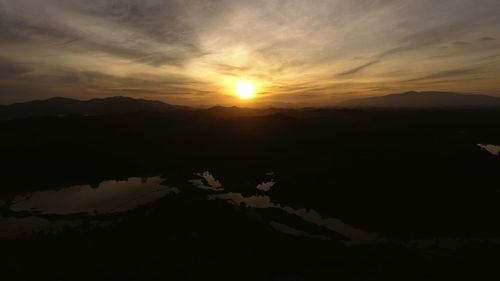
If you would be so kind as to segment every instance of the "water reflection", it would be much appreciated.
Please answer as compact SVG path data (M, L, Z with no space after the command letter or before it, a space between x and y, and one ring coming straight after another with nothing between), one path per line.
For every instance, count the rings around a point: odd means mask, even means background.
M45 219L42 214L58 215L81 214L98 214L119 212L132 209L139 205L161 198L171 193L178 193L179 189L168 187L162 184L165 180L160 177L150 178L132 178L122 181L106 181L95 187L88 185L75 186L55 191L44 191L16 197L13 204L9 207L14 213L27 212L30 216L19 218L0 218L0 236L7 236L11 233L23 233L51 229L74 224L78 225L79 221L64 221L65 216L58 220L52 221ZM324 217L314 210L310 209L297 209L271 202L271 197L264 195L245 196L239 193L225 191L220 181L216 179L214 175L208 172L194 174L198 179L188 180L192 185L198 188L209 191L218 191L207 195L208 200L223 200L235 205L240 205L255 209L267 209L272 208L280 210L287 214L295 215L303 221L319 226L348 238L351 244L372 243L377 243L385 241L378 234L366 232L351 226L338 219ZM318 239L328 239L322 235L313 235L280 222L272 220L269 225L274 229L290 235ZM257 184L257 190L268 191L277 183L273 180Z
M477 145L491 154L496 156L500 156L500 147L499 145L485 144L479 144Z
M222 191L221 186L222 188L222 185L210 172L206 171L207 172L199 173L195 173L194 175L200 178L196 179L189 180L189 181L192 185L198 188L207 190L216 191Z
M257 190L263 191L265 192L270 191L270 190L275 184L274 180L272 180L268 182L264 182L256 186Z
M241 193L227 192L227 193L207 195L209 200L223 200L235 205L243 205L247 207L258 209L263 209L274 208L279 209L289 214L295 215L307 222L324 227L329 230L349 238L351 244L379 243L386 241L377 234L364 231L351 226L338 219L332 218L324 218L317 211L310 209L297 209L273 203L270 197L265 195L257 195L245 197ZM209 172L195 173L195 175L201 178L188 181L194 186L202 189L221 192L225 191L220 182ZM316 238L323 239L324 236L311 235L305 232L277 222L273 222L270 226L281 232L287 233L294 236L301 236L311 238ZM257 189L261 191L268 191L277 183L273 180L257 185ZM275 174L267 173L266 175Z
M12 211L38 211L43 213L56 214L89 213L89 212L100 213L107 213L124 211L165 196L170 193L178 193L179 189L167 187L161 183L164 181L161 177L154 177L152 178L133 178L123 181L106 181L100 184L97 188L93 188L89 185L75 186L56 191L48 191L36 192L32 194L27 198L19 196L15 199L16 204L10 207Z
M3 207L8 209L9 217L0 217L0 237L15 237L23 234L38 233L53 233L67 227L77 227L82 223L81 219L85 218L85 222L94 225L105 225L109 222L88 220L87 218L97 218L93 215L104 213L116 213L132 209L139 205L147 203L163 197L171 193L179 193L179 189L165 186L161 177L153 177L151 178L130 178L126 180L106 181L96 186L86 185L74 186L55 191L44 191L16 197L10 205L2 200ZM87 214L92 212L92 216L73 219L65 215L76 214ZM47 219L46 215L50 217L56 215L61 217Z
M14 237L21 234L43 232L56 232L67 227L78 227L85 221L94 225L105 225L112 222L118 217L127 213L116 214L112 216L99 216L99 214L116 213L132 209L139 205L147 203L163 197L171 193L179 193L178 188L171 188L164 185L164 179L160 177L150 178L132 178L121 181L106 181L94 187L90 185L75 186L55 191L36 192L31 194L16 196L12 203L0 200L0 206L7 217L0 217L0 237ZM359 229L344 222L340 219L325 217L313 209L295 208L286 205L274 203L271 197L259 191L268 191L276 185L275 180L269 177L263 182L257 185L258 181L253 182L249 187L256 187L252 196L230 191L230 188L224 188L219 180L211 172L194 173L197 178L188 181L194 186L208 192L200 194L209 200L222 200L245 209L245 213L253 213L261 219L267 214L266 221L273 230L293 236L317 239L330 239L338 234L348 239L347 244L369 244L387 242L380 235ZM406 242L406 246L418 248L434 247L447 248L455 248L461 246L464 241L452 238L447 240L442 239L437 242L433 240L415 240ZM484 149L492 147L485 145ZM500 152L499 146L496 153ZM274 209L266 211L262 209Z
M211 195L207 196L210 200L214 200L218 199L223 200L235 205L244 205L248 207L260 209L275 208L280 209L286 213L295 215L308 222L325 227L331 231L342 235L350 239L349 244L367 244L384 242L385 240L377 234L364 231L353 227L336 218L323 218L317 211L310 209L295 209L287 206L283 206L273 203L269 196L261 195L246 197L239 193L230 192L230 193ZM296 235L298 232L293 231L289 234ZM281 227L282 231L285 228ZM312 236L308 234L307 237Z

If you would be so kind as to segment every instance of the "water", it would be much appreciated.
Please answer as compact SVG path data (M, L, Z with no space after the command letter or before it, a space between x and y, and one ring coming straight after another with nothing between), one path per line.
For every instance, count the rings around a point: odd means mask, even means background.
M276 184L274 180L271 180L271 181L260 183L262 184L257 185L257 190L263 191L265 192L270 191L272 187Z
M94 213L106 213L119 212L135 208L137 206L165 196L170 193L178 193L179 189L167 187L161 183L165 180L160 177L155 177L151 178L132 178L122 181L114 181L116 180L102 182L97 188L93 188L89 185L75 186L55 191L44 191L32 193L27 199L23 196L19 196L13 201L18 203L14 204L10 209L15 212L24 211L37 211L42 213L55 214Z
M358 229L349 225L338 219L324 217L314 210L310 209L295 209L288 206L284 206L273 203L270 196L264 195L256 195L246 197L240 193L232 192L227 192L207 195L209 200L223 200L234 205L243 205L249 208L262 209L276 208L281 210L288 214L296 215L303 220L323 227L333 232L340 234L349 239L349 244L368 244L385 242L385 240L377 234ZM299 236L311 238L325 239L325 236L313 235L301 230L292 227L273 220L270 224L276 230L295 236ZM220 192L225 191L220 182L213 177L208 171L204 173L194 174L208 179L212 182L217 182L217 188L204 186L199 188L214 190ZM256 191L268 191L277 183L273 180L262 183L256 186Z
M97 188L87 185L79 185L57 190L35 192L27 195L17 196L8 209L16 214L9 217L0 217L0 237L14 237L25 234L40 233L52 233L68 227L75 227L80 225L82 221L65 219L63 215L78 214L91 214L116 213L133 209L140 205L145 204L173 193L179 193L179 189L165 186L161 177L154 177L150 178L131 178L119 181L114 180L102 182ZM47 219L45 215L60 215L60 219ZM104 225L107 223L89 220L94 225ZM7 202L1 202L3 206Z
M274 208L279 209L289 214L295 215L307 222L322 226L333 232L340 234L348 238L349 240L348 244L372 244L384 242L385 240L377 234L358 229L345 223L340 219L324 217L316 211L312 209L297 209L273 203L270 197L265 195L259 195L246 197L239 193L228 192L230 193L209 195L209 200L224 200L231 204L238 205L244 204L246 207L258 209L263 209ZM299 232L295 229L289 226L285 228L281 226L277 230L296 236ZM305 234L304 237L312 237L313 235L309 234ZM306 232L298 230L302 233L306 233ZM293 229L293 231L285 231Z
M118 181L113 180L102 182L96 189L89 185L81 185L55 190L35 192L31 194L17 196L8 209L12 213L7 217L0 217L0 237L14 237L24 234L57 232L68 227L79 227L84 221L93 225L104 226L111 221L98 220L100 214L118 213L136 208L138 206L172 194L182 192L177 188L166 186L164 178L158 177L149 178L130 178L126 180ZM248 196L231 190L230 186L224 186L211 172L193 173L196 178L186 181L191 185L184 188L194 188L206 191L206 200L222 200L230 204L244 208L257 213L262 217L267 213L260 210L273 209L281 211L283 215L289 215L296 216L299 221L290 225L281 221L285 216L269 217L267 221L270 229L296 237L324 240L329 239L338 239L337 233L346 238L348 245L357 244L373 244L389 242L378 234L360 229L346 223L340 219L325 216L313 209L295 208L282 204L274 203L271 196L267 194L277 183L274 179L255 185L255 194ZM423 248L436 245L435 240L414 240L407 243L409 247ZM452 248L459 247L463 241L452 238L448 240L439 240L438 247ZM312 225L320 226L317 234L313 234L302 228L310 229ZM4 201L0 201L0 206L8 204ZM69 215L81 214L76 218Z
M190 180L188 181L194 186L201 189L215 191L222 191L221 186L222 188L221 182L215 179L215 178L210 172L206 171L207 172L200 173L196 173L193 175L199 178Z
M500 156L500 147L499 145L485 144L479 144L477 145L491 154L496 156Z

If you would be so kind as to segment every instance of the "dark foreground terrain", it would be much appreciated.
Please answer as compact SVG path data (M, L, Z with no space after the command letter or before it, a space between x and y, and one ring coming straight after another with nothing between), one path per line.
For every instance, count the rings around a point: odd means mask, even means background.
M499 275L500 247L500 161L494 145L500 145L500 109L386 110L350 109L255 110L228 108L213 108L208 110L104 115L40 116L0 121L0 152L3 164L0 188L0 199L4 236L0 238L1 264L0 274L8 280L106 280L112 279L153 280L317 280L449 280L456 277L480 280ZM18 207L45 192L59 193L72 186L88 185L88 192L103 190L103 181L123 180L141 176L145 185L150 177L160 177L162 184L176 191L139 204L137 208L102 210L94 209L66 212L44 210L37 207ZM10 227L21 220L35 220L53 227L9 235ZM45 206L60 205L65 202L45 200ZM71 223L56 228L62 221Z

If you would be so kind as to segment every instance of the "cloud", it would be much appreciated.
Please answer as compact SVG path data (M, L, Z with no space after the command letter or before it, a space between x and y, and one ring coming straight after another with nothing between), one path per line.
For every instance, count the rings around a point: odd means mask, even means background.
M466 46L470 44L469 42L461 41L457 41L452 43L455 45L461 47Z
M282 102L296 99L333 100L345 93L360 93L371 87L398 90L402 82L418 79L440 79L459 74L465 78L477 78L479 82L469 85L477 90L498 88L487 75L481 77L474 71L488 68L488 73L500 73L500 68L484 58L500 56L500 49L495 39L500 35L500 3L496 0L447 0L437 1L355 0L349 1L327 0L189 0L15 0L0 0L0 50L6 59L0 61L0 89L14 89L20 100L32 89L45 95L108 95L122 93L170 99L226 104L232 102L230 95L231 81L244 77L264 85L260 96ZM462 72L444 71L440 73L440 69L471 70ZM463 84L457 83L447 90L459 89ZM9 95L0 95L0 102Z
M483 37L479 38L479 41L487 42L488 41L492 41L496 40L492 37L486 36L487 37Z
M481 73L481 69L475 68L462 68L464 69L460 69L448 70L435 73L421 77L408 80L404 81L407 82L423 81L432 80L441 80L455 77L466 76L473 76L479 74L477 73Z
M346 76L358 73L371 66L379 63L383 57L382 55L380 58L372 61L370 61L362 65L349 70L338 74L337 73L337 77Z
M16 76L25 74L29 72L30 70L29 68L19 63L3 58L0 57L0 78L10 77L12 78Z
M61 1L48 0L43 2L22 0L18 1L9 1L3 0L0 9L2 36L1 43L18 42L29 42L43 46L60 47L71 45L74 51L99 52L157 66L166 65L180 65L190 58L202 55L198 42L197 35L192 26L182 21L179 17L183 12L180 1L114 1L110 0L94 1Z
M453 39L459 37L464 34L473 33L477 32L483 28L500 25L500 18L494 14L500 11L500 4L494 4L490 1L485 1L496 7L491 10L474 9L469 13L465 10L461 10L462 15L447 22L436 24L426 27L424 23L420 23L421 26L417 25L413 27L414 32L407 33L398 40L398 46L384 51L374 55L373 59L358 66L339 73L337 77L347 76L359 73L368 68L383 62L386 58L399 54L427 50L431 47ZM454 44L458 46L464 46L470 43L463 41L455 41ZM417 12L414 16L420 16ZM462 5L458 5L454 7L461 7ZM440 10L436 8L434 12ZM463 8L469 5L463 5ZM433 5L427 5L430 7Z
M155 93L157 92L146 88L125 88L123 89L119 89L119 91L122 91L128 93L137 93L142 94L140 93L145 93L152 94L150 93Z

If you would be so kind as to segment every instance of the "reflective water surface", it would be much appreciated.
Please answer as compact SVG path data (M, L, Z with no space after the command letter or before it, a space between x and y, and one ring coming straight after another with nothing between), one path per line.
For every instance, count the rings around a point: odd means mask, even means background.
M271 190L271 189L275 184L274 180L270 180L272 181L264 182L262 183L257 186L257 188L258 190L266 192Z
M8 207L5 201L0 202L2 208L9 210L9 216L0 216L0 237L13 237L25 234L42 232L46 233L55 232L67 227L79 226L83 221L76 219L65 219L64 215L77 214L88 214L93 215L105 213L116 213L132 209L140 205L145 204L173 193L179 193L179 189L165 186L161 177L153 177L151 178L131 178L124 180L112 180L102 182L99 186L83 185L73 186L57 190L43 191L17 196ZM102 225L106 223L95 221L83 220L96 225ZM50 219L46 216L58 215L58 217Z
M31 193L28 197L18 196L14 202L17 202L10 209L14 211L39 211L43 213L56 214L89 213L88 212L106 213L123 211L134 208L138 205L149 202L162 197L172 192L177 194L179 190L175 188L169 188L161 183L165 180L160 177L155 177L151 178L130 178L126 180L116 181L115 180L102 182L97 188L93 188L89 185L75 186L55 191L46 191Z
M224 186L223 181L216 178L210 171L193 173L194 179L185 179L186 186L179 187L167 187L168 180L160 176L147 178L136 177L123 180L115 180L105 181L96 187L89 185L79 185L57 190L41 191L28 194L18 195L12 202L0 201L0 206L5 211L0 218L0 237L14 237L25 234L44 232L56 232L68 227L77 227L85 222L95 225L104 226L112 221L96 219L102 214L114 214L133 209L139 206L173 194L183 193L189 197L189 192L181 192L187 189L196 189L209 201L220 200L248 211L260 218L268 225L268 229L296 237L325 240L332 239L340 239L346 244L375 244L389 242L386 238L377 233L366 231L351 225L338 218L325 216L311 208L295 208L282 203L273 202L271 189L278 183L269 177L276 174L266 172L267 180L254 182L254 194L236 192L231 186ZM425 247L429 245L436 245L436 241L416 240L406 243L411 247ZM440 247L458 247L459 243L455 240L439 240ZM492 150L494 146L489 145L482 148ZM75 219L74 215L80 216Z
M216 191L221 191L221 189L219 189L223 186L221 185L220 181L216 180L214 176L210 173L211 172L206 171L202 173L196 173L193 175L197 177L197 179L193 179L188 181L194 186L201 189Z
M338 219L324 217L314 210L310 209L296 209L286 206L279 205L272 202L270 196L260 195L246 197L238 193L228 192L230 193L210 195L208 199L212 200L221 199L235 205L243 205L250 208L263 209L274 208L279 209L289 214L295 215L307 222L322 226L349 239L349 243L355 244L376 243L384 242L385 240L377 234L364 231L351 226ZM303 231L297 230L289 226L283 227L284 224L280 224L280 227L276 227L276 221L274 227L274 228L292 235L296 236L300 233L305 234L301 236L309 237L313 236Z
M477 145L491 154L496 156L500 156L500 147L499 145L485 144L479 144Z

